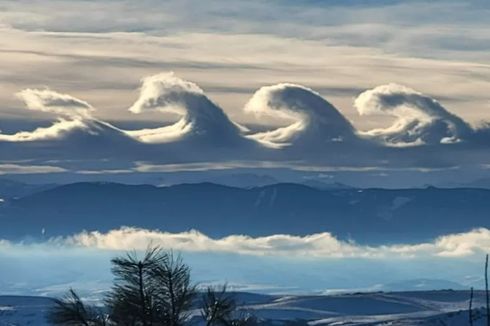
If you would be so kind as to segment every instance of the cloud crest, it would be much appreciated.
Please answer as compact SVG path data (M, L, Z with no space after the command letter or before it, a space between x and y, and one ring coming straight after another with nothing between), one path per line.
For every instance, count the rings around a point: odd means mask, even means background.
M314 144L319 145L331 142L339 142L355 138L353 125L331 104L314 91L303 86L291 84L279 84L260 88L252 97L245 106L245 111L253 113L259 117L266 115L296 120L291 125L274 130L258 133L249 137L277 148L282 145L301 144Z
M384 140L390 145L399 146L430 144L446 144L455 143L467 138L472 132L471 126L459 117L449 112L437 101L421 93L404 86L396 84L386 84L364 92L357 97L354 104L360 115L387 114L396 118L395 122L388 128L374 129L366 132L365 135Z
M182 79L169 72L143 78L139 96L129 109L132 113L141 114L153 111L175 113L182 117L174 124L157 128L134 130L118 130L143 143L168 143L191 139L218 145L224 141L245 143L247 139L270 148L280 149L289 145L326 147L329 143L335 143L364 140L392 146L450 144L469 139L476 132L467 122L447 110L437 101L421 93L404 86L395 84L382 85L362 93L355 99L354 105L360 115L387 114L397 118L389 128L378 128L366 131L358 131L340 111L316 92L300 85L286 83L263 87L256 91L244 107L245 112L254 114L258 117L269 116L288 119L293 121L290 125L267 131L253 133L231 120L222 109L209 99L201 88L194 83ZM26 89L16 95L25 102L27 109L53 113L58 116L58 122L48 128L40 128L33 133L44 135L40 137L62 137L61 131L82 126L83 122L96 119L90 115L96 110L89 103L71 96L50 90ZM0 138L6 141L36 140L36 137L26 136L26 132L19 132L19 137ZM110 128L119 129L109 124L99 121Z
M361 168L374 166L393 170L415 166L428 169L476 165L473 169L481 169L490 159L488 152L490 129L486 124L478 130L446 109L436 100L404 86L393 84L384 85L362 92L353 104L361 115L386 114L396 117L392 126L364 131L357 130L339 110L313 90L295 84L279 84L260 88L245 105L244 111L261 117L266 116L290 119L291 125L264 131L249 130L232 121L220 107L211 100L199 86L168 72L143 78L138 98L128 110L136 114L151 112L169 112L180 115L180 119L173 124L160 127L128 130L95 118L95 108L83 100L50 90L28 89L18 93L28 109L48 112L56 116L55 121L50 127L41 127L31 131L20 131L13 134L0 134L1 159L12 161L28 160L38 164L50 164L53 159L59 162L61 168L78 171L84 170L111 169L138 172L134 162L143 162L147 165L173 164L242 162L241 166L251 162L272 162L274 167L285 166L279 163L295 162L291 169L297 170L302 166L320 166ZM464 159L467 155L453 155L458 151L466 151L473 150L471 160ZM113 167L99 163L112 161Z
M31 131L22 131L12 134L2 134L0 131L0 141L13 142L27 142L53 140L61 139L69 132L75 130L85 130L89 129L87 121L91 119L91 113L96 110L88 103L72 96L47 89L26 89L17 93L16 96L24 102L28 110L38 111L50 113L56 116L56 120L50 127L41 127Z
M139 97L129 110L137 115L152 110L175 113L180 115L181 119L173 125L159 128L127 131L128 134L143 142L154 143L164 143L196 137L201 138L207 138L211 141L222 142L224 138L228 141L240 140L240 127L231 121L223 111L205 95L202 89L195 84L177 77L172 73L162 73L143 78Z
M60 93L47 89L42 90L36 89L26 89L17 93L16 96L20 99L24 101L27 109L37 111L53 113L59 115L73 118L76 117L87 117L94 109L90 104L84 101L67 94Z

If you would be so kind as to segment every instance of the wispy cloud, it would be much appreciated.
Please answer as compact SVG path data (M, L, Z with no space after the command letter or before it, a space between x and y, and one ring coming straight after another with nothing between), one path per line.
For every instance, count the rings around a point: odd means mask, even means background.
M0 175L24 174L39 174L56 173L65 172L66 170L60 167L47 165L37 165L15 164L0 164Z
M337 1L313 2L211 1L204 4L193 1L142 1L135 5L124 2L93 2L88 9L84 1L59 1L49 4L32 1L5 1L0 18L2 23L2 48L18 52L2 53L1 69L6 90L46 85L56 88L77 88L87 101L100 104L106 116L119 117L125 113L118 111L133 99L124 91L138 83L138 77L173 68L186 77L196 81L206 90L208 85L229 89L225 92L216 92L218 102L227 104L242 121L250 119L238 110L247 98L232 89L254 89L265 84L288 82L303 84L315 89L364 89L389 82L405 84L438 97L448 96L467 99L454 108L473 121L483 115L475 109L489 106L485 91L488 87L488 53L483 46L488 43L488 5L481 2L436 1L429 3L420 0L414 5L399 1L387 5L385 1L371 1L368 6ZM349 102L356 91L336 95L331 103L340 104L348 114L355 113ZM8 92L2 92L1 99L8 104L13 104ZM357 118L353 121L363 128L366 120ZM146 14L149 10L159 13L149 18ZM94 12L102 12L111 15L102 17ZM127 19L127 12L132 12L132 19ZM440 13L437 18L428 13ZM108 91L102 94L99 87Z

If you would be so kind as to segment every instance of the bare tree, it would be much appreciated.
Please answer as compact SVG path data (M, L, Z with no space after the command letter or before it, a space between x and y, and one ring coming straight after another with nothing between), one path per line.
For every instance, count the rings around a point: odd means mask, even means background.
M224 326L231 325L233 320L233 315L236 309L236 304L234 298L227 291L227 286L223 285L220 289L217 289L212 287L208 287L202 297L201 310L201 314L207 326L222 325Z
M107 316L100 310L90 306L85 305L76 292L71 288L64 297L60 299L54 299L55 304L48 315L48 320L55 325L84 326L103 326L107 325Z

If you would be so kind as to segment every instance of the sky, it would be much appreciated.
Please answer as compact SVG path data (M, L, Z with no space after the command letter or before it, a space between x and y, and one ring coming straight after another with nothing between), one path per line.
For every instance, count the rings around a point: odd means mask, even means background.
M379 0L357 1L137 1L4 1L0 6L0 174L7 175L59 173L78 174L128 174L176 170L193 171L195 164L227 169L245 166L265 166L268 170L281 168L318 173L352 170L366 172L367 185L389 185L375 176L395 176L399 182L389 182L390 186L412 186L430 183L445 184L453 180L456 169L460 184L485 177L490 163L487 152L488 137L490 66L488 17L490 9L487 1L393 1ZM198 135L189 141L189 134Z

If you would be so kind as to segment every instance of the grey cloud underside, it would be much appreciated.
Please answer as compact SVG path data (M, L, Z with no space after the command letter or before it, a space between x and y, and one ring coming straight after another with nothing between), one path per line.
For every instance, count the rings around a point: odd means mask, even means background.
M359 168L398 169L418 167L422 169L451 168L468 165L480 166L490 162L489 148L490 128L485 124L477 128L445 109L442 104L423 94L400 85L388 84L364 92L356 98L354 105L361 115L379 114L390 115L395 119L391 126L365 131L357 130L339 110L313 90L299 85L283 84L263 87L256 92L243 109L259 119L263 116L275 117L291 121L289 125L258 131L250 130L231 120L226 113L195 84L181 79L169 72L143 78L139 96L129 110L137 115L153 111L177 113L181 118L173 124L155 128L127 130L95 117L93 107L85 101L50 90L27 89L17 94L30 110L51 112L56 118L52 125L8 134L0 132L0 160L5 163L54 166L69 170L102 169L129 169L139 167L139 172L145 172L145 166L152 171L179 164L212 163L227 168L258 165L266 168L319 169L323 166Z

